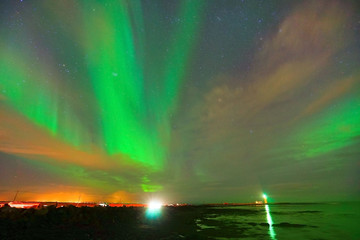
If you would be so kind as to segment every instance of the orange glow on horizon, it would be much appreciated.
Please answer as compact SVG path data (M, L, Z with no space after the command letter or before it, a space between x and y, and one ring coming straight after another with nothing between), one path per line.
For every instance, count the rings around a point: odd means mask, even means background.
M36 208L41 204L39 203L32 203L16 202L10 202L9 205L10 207L17 208Z
M96 202L97 199L88 195L84 193L78 192L51 192L53 193L48 193L37 195L34 199L36 200L34 201L45 202Z
M32 193L26 190L20 191L17 196L16 201L21 202L51 202L86 203L97 203L101 202L114 203L139 203L140 197L136 194L130 193L126 191L117 191L113 193L107 194L95 194L79 188L69 188L65 186L57 186L57 193L49 189L43 190L42 193ZM14 191L7 191L0 194L0 201L13 201L14 195Z

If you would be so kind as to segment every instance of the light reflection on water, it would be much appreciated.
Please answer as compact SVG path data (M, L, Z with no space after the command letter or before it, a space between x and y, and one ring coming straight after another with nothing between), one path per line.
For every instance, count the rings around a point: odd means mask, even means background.
M350 239L359 240L360 232L359 224L360 220L360 202L350 202L348 203L326 203L282 204L261 205L253 206L241 206L211 207L204 209L202 214L195 221L198 228L198 232L212 239L272 239L270 240L285 239L299 240L308 239L326 239L330 240L345 239Z
M266 204L265 206L267 221L269 225L269 234L271 238L271 239L276 240L276 234L272 225L273 225L273 222L271 216L269 205Z
M148 208L146 211L145 216L146 214L147 219L155 219L160 218L161 214L161 208Z

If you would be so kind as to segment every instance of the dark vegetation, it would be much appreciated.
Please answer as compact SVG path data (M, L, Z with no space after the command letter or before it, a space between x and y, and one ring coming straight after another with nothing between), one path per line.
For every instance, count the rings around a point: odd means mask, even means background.
M199 206L163 207L159 215L149 215L145 207L77 207L71 206L61 207L50 206L37 209L18 209L7 206L0 208L0 240L15 239L44 239L48 240L55 239L123 239L154 239L158 240L175 239L189 239L193 240L200 239L228 238L237 239L247 238L268 239L269 226L264 216L264 222L257 222L247 221L241 222L237 220L239 216L243 218L260 215L265 216L264 210L257 207L246 209L210 206ZM314 228L315 226L283 222L272 225L278 229ZM228 219L223 222L223 218ZM307 213L311 211L303 211Z
M17 209L6 206L0 209L0 239L209 239L197 232L195 220L202 212L203 208L187 206L188 207L165 207L162 211L160 216L151 218L146 217L146 209L141 207L114 207L84 207L78 208L73 206L57 208L54 206L46 207L39 209Z

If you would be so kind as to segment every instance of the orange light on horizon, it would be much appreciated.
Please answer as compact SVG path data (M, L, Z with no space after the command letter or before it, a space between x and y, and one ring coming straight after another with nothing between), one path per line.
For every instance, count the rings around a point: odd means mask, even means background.
M89 196L89 195L79 192L54 192L52 193L46 193L36 196L36 201L41 202L73 202L71 203L78 202L96 202L94 198Z
M31 208L35 208L39 207L40 203L31 203L17 202L19 203L15 202L9 202L9 206L13 208L27 208L25 209Z

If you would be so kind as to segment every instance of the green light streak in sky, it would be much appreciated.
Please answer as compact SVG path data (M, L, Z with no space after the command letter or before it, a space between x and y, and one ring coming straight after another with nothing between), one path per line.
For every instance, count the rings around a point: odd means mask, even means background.
M163 189L164 188L160 185L151 184L151 183L150 179L146 176L145 175L142 179L143 184L142 182L141 186L144 192L155 192L159 191Z
M347 98L335 105L329 108L309 124L303 128L294 136L299 145L304 148L301 154L295 158L310 158L343 148L352 144L355 138L360 135L360 113L359 109L360 105L360 98L352 96Z
M188 71L189 61L196 42L198 30L200 24L203 1L185 1L179 2L179 11L176 17L181 20L174 26L166 62L161 66L158 76L152 77L144 76L145 36L141 1L109 1L105 3L98 1L87 1L80 4L84 28L78 31L82 33L81 44L85 56L87 72L92 84L99 108L93 111L99 113L103 139L103 146L110 155L120 154L127 156L134 162L141 163L150 170L161 170L165 163L171 135L171 119L176 110L179 94ZM56 137L76 147L84 149L91 146L91 136L71 107L73 103L70 98L66 97L67 90L61 86L63 76L45 59L39 59L35 49L25 45L18 49L1 46L0 72L1 76L0 86L1 94L5 97L4 101L26 117L31 121ZM142 179L140 186L145 192L160 191L163 187L145 175ZM160 82L160 87L152 85L145 85L145 83ZM71 177L79 174L71 172ZM19 35L14 38L19 40Z
M35 170L42 171L46 170L46 172L51 174L56 177L62 178L71 183L79 186L83 186L87 188L91 188L100 189L104 192L112 192L118 190L119 185L124 181L118 175L116 181L111 184L106 184L106 178L108 177L108 173L104 172L100 170L96 171L88 171L84 168L74 165L70 164L66 165L43 162L34 161L23 158L23 162L24 161Z
M30 66L27 66L21 59L20 55L14 52L6 51L4 47L2 47L0 63L1 68L0 69L2 94L6 96L8 102L16 109L25 115L40 126L45 126L52 134L56 134L58 129L57 114L57 99L53 96L47 90L46 82L44 82L42 86L37 86L35 82L33 82L31 78L37 78L42 76L33 76L33 74L29 74Z
M168 111L170 107L175 105L181 81L184 76L187 58L194 42L193 36L197 29L197 23L192 21L200 9L200 1L185 1L179 16L185 21L176 32L172 50L165 70L164 85L160 93L148 94L153 89L145 89L141 54L144 40L141 33L142 23L141 7L140 2L113 1L107 6L91 3L87 4L83 13L86 26L86 51L88 55L88 69L100 107L105 148L109 154L121 153L129 156L133 160L158 170L162 168L167 152L166 145L169 140L169 116Z
M172 44L172 49L171 53L168 58L167 65L165 69L164 84L164 94L163 99L166 100L161 102L165 104L165 111L169 111L173 110L172 108L176 105L177 101L178 92L185 75L187 68L188 60L193 49L195 40L198 33L198 29L200 24L200 10L202 10L203 2L201 1L184 1L182 6L180 10L180 19L181 23L175 34L175 40Z
M31 121L37 125L48 131L53 135L61 139L74 146L79 146L85 142L83 136L87 137L86 133L66 101L60 97L56 86L52 84L51 73L41 70L45 69L37 65L34 65L30 59L31 54L21 53L17 50L2 46L0 49L2 58L0 58L0 77L1 75L0 86L1 94L5 96L5 102L24 115Z
M144 98L143 76L141 67L137 60L129 13L124 3L120 4L115 1L105 9L103 5L96 5L97 10L96 15L92 10L95 4L88 4L84 12L86 25L86 44L88 56L88 64L90 76L92 80L96 96L99 101L102 121L102 126L105 143L105 147L110 154L122 153L128 155L134 160L159 168L158 159L162 159L162 150L157 139L152 138L151 134L148 134L146 127L146 102Z

